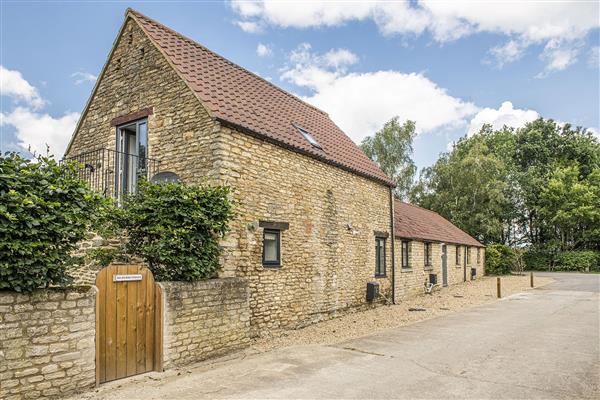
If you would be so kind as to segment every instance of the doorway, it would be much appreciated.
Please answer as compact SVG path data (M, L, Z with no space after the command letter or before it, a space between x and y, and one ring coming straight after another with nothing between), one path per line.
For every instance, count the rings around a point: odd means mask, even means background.
M147 122L146 118L117 127L117 141L116 146L117 152L115 160L117 173L116 176L116 192L119 198L123 195L136 192L138 180L143 177L147 179L148 169L147 161L148 153L148 145Z
M448 278L447 259L447 246L446 244L442 244L442 282L444 287L448 286Z

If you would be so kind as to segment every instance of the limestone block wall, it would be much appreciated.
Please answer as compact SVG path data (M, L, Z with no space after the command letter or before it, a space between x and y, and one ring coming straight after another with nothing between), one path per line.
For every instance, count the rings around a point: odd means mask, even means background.
M134 20L129 19L125 24L122 35L117 41L104 75L100 77L95 92L90 100L89 107L83 115L67 155L72 156L98 148L116 149L116 128L110 124L114 118L126 116L147 109L152 109L152 114L148 116L148 147L149 157L160 161L160 170L176 172L184 181L209 176L213 163L211 148L211 136L214 124L206 111L192 92L178 76L165 58L144 33ZM114 181L114 175L109 175L108 182ZM95 173L105 173L99 167Z
M353 307L368 306L366 299L366 286L368 282L379 282L383 300L391 294L391 237L386 240L386 276L375 277L375 240L376 232L390 235L390 218L389 187L237 131L223 127L214 145L219 151L219 181L232 187L232 194L238 215L226 240L222 276L239 276L248 278L250 293L251 323L255 334L271 329L299 327L326 318ZM260 221L286 222L290 228L281 232L281 268L265 268L262 264L262 244L263 230L260 226Z
M164 338L163 342L164 352L163 360L165 369L181 366L223 354L242 347L249 343L250 313L248 299L248 287L246 281L240 278L224 278L191 283L177 282L164 282L160 284L163 288L164 308Z
M438 283L442 285L442 243L436 242L431 242L432 249L431 266L425 266L424 257L424 250L425 242L412 239L403 239L409 241L409 268L403 269L401 264L402 258L402 238L396 238L395 246L396 268L396 300L400 301L404 298L408 298L415 295L423 293L424 284L428 279L430 273L437 274ZM462 245L458 245L447 243L447 260L448 284L451 285L464 282L464 265L466 246ZM471 247L471 256L470 261L467 265L467 280L471 280L471 267L476 268L478 277L483 276L484 272L483 265L485 253L485 249L481 247L479 263L477 261L477 247ZM460 255L459 264L456 263L456 255L457 249Z
M95 307L96 288L88 288L78 289L51 289L39 290L29 294L18 294L14 292L0 291L0 398L5 400L20 399L31 399L43 397L62 397L91 388L95 385Z

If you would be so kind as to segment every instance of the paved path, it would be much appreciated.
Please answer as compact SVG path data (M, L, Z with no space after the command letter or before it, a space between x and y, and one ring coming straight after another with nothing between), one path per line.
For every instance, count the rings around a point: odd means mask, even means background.
M370 398L456 398L549 399L600 398L600 364L599 309L600 275L566 274L551 274L556 282L544 288L508 297L499 301L442 317L330 346L298 346L211 365L204 365L190 373L170 378L158 383L124 385L106 398L180 399L227 398L363 399Z

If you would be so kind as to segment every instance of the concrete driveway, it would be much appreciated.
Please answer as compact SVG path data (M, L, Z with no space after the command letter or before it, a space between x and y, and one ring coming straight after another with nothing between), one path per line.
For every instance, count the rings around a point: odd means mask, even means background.
M557 281L541 289L511 296L499 301L442 317L330 346L297 346L223 362L203 365L189 373L156 382L122 384L119 390L102 391L105 398L181 399L219 398L262 399L316 399L419 398L437 399L458 398L549 399L600 398L600 362L599 309L600 275L566 274L546 274Z

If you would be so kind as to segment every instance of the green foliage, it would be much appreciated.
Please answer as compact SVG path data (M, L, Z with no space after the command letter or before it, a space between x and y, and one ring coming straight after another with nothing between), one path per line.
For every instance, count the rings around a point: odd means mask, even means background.
M529 250L524 255L525 268L528 270L541 271L546 271L551 270L554 263L555 255L547 251L543 251Z
M93 261L98 266L103 268L109 265L114 262L127 263L131 261L131 257L126 253L124 248L120 247L113 248L105 247L101 247L97 248L94 248L87 251L86 256L89 260Z
M451 152L442 155L434 165L423 170L418 183L411 194L411 201L438 212L484 243L504 243L512 246L529 245L540 251L555 253L584 249L600 249L600 143L591 133L580 128L573 129L568 124L560 126L553 121L539 118L520 129L505 128L496 131L485 125L478 134L459 140Z
M559 254L557 258L554 270L561 271L588 271L599 270L600 258L600 252L594 251L567 251Z
M509 274L516 266L519 260L518 255L514 249L504 244L493 244L486 247L485 264L485 271L486 275L500 275Z
M220 247L219 240L228 231L228 224L233 216L233 207L228 197L229 189L221 186L187 186L181 183L153 184L141 181L137 193L127 198L123 208L116 217L116 222L124 229L129 238L126 248L128 254L142 257L149 265L157 280L182 281L193 281L213 277L219 266Z
M401 125L398 117L394 117L384 125L382 129L376 133L373 137L366 137L360 145L365 154L379 165L383 172L387 174L397 185L394 191L395 196L400 199L405 199L412 187L416 170L416 166L411 157L413 152L413 148L412 144L416 134L415 130L416 126L413 121L408 120Z
M51 158L39 157L34 161L27 160L14 153L8 153L4 156L0 156L0 289L9 289L21 292L26 292L51 285L63 285L69 283L68 268L79 260L70 255L93 225L102 223L112 208L112 203L90 190L85 183L78 179L76 163L67 162L59 164Z

